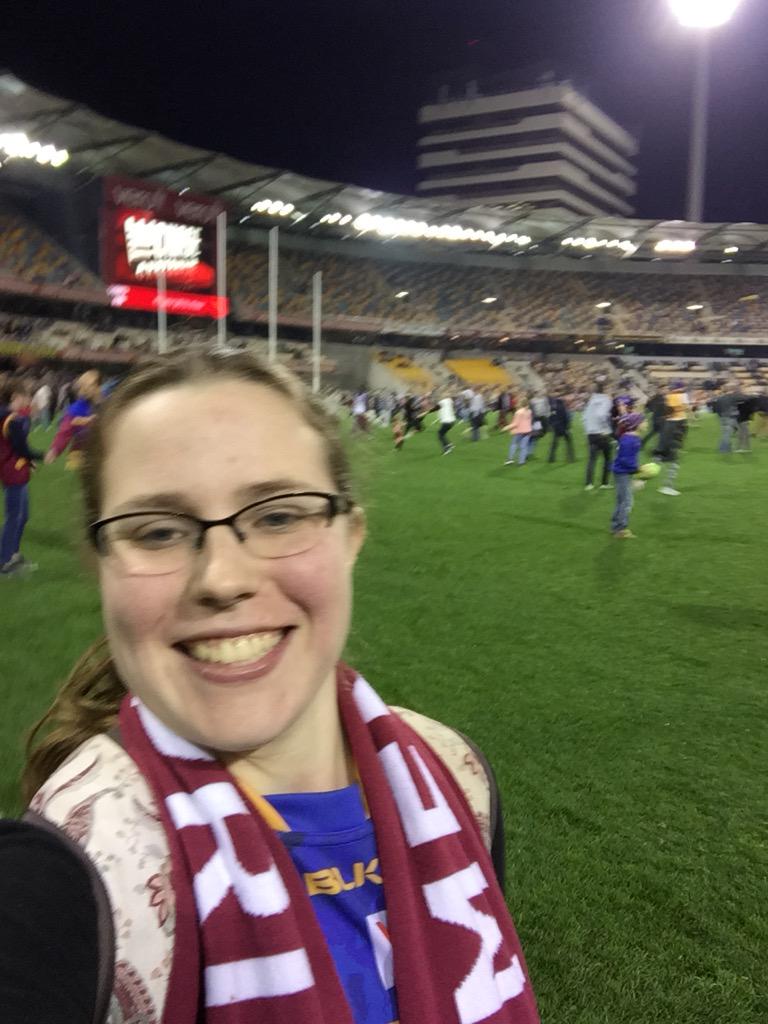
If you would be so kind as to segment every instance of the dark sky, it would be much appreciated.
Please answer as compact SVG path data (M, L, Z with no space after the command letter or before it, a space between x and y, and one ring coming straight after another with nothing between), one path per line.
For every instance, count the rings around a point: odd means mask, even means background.
M416 110L436 72L474 62L482 75L541 64L586 86L592 99L641 138L638 215L662 218L683 217L693 51L691 35L671 22L665 0L289 0L226 0L184 5L174 0L38 0L16 5L4 21L0 43L0 64L41 88L86 103L102 113L183 141L252 161L326 178L406 193L415 189ZM706 219L768 222L768 2L744 0L733 23L718 31L713 48L711 126Z

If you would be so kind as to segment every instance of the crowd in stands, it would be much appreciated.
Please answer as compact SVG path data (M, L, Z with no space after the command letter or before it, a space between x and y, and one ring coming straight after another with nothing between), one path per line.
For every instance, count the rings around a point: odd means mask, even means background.
M754 359L743 362L729 364L717 361L709 363L690 361L644 361L640 368L651 382L661 382L672 376L684 378L693 387L711 391L721 387L725 380L735 377L743 387L768 388L768 362Z
M64 249L43 233L30 222L14 212L0 210L0 274L7 274L29 283L69 286L101 287L98 278L87 270Z
M322 270L324 313L327 317L378 319L391 329L450 330L490 335L521 333L647 335L700 335L712 338L737 334L768 333L768 286L761 290L762 278L659 274L547 272L511 268L507 270L452 264L401 262L316 254L288 250L281 252L279 309L283 315L308 320L311 315L311 278L316 271ZM230 255L230 279L236 304L258 315L267 313L267 251L243 248Z
M311 319L311 285L314 272L322 271L325 320L371 321L383 331L423 333L437 344L454 333L499 345L509 336L647 336L692 335L715 340L719 337L768 334L768 278L668 273L606 273L527 270L511 261L504 267L350 257L282 248L280 256L279 315L307 325ZM15 210L0 207L0 275L39 285L102 287L103 283L60 245ZM267 317L267 249L241 246L230 249L228 275L235 316L243 319Z
M600 376L604 381L618 382L617 372L608 361L578 360L559 359L542 361L532 360L531 367L546 383L548 390L554 385L563 390L570 409L582 409L593 390L596 376Z

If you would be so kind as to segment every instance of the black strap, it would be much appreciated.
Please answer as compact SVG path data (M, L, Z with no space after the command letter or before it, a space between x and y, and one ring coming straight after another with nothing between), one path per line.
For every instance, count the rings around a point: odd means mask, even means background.
M88 876L96 907L97 921L98 951L97 990L93 1019L93 1024L106 1024L114 985L115 961L115 936L112 909L108 894L100 874L85 850L59 827L33 811L27 811L23 816L22 820L53 835L74 855L84 868Z

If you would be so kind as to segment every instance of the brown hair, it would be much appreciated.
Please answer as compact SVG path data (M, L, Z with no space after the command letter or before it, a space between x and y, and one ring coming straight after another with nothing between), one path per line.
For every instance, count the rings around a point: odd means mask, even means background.
M269 363L254 354L241 352L232 354L185 352L148 360L126 378L103 404L89 432L81 471L86 523L99 519L102 505L103 467L108 456L111 433L117 420L135 402L160 390L182 386L207 384L216 379L235 379L264 386L286 398L324 441L331 476L340 495L353 500L349 462L339 436L335 418L326 408L321 399L310 393L300 380L282 366ZM86 651L72 670L49 710L30 732L27 742L27 759L22 778L23 795L27 804L48 777L83 743L93 736L109 730L115 722L126 690L115 669L106 641L102 639Z

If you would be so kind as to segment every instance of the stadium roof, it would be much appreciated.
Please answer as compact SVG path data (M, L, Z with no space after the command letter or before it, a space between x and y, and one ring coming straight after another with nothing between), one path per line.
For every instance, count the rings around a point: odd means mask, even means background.
M620 261L668 260L673 262L754 264L768 262L768 226L749 223L718 223L700 224L607 217L577 217L564 211L538 210L524 204L477 205L456 199L426 199L393 194L342 183L311 178L283 170L245 162L217 152L192 147L103 116L78 103L50 95L7 73L0 73L0 142L4 133L22 132L37 142L69 151L68 168L80 177L115 174L158 181L169 188L216 195L226 202L240 221L267 228L275 224L288 231L336 238L365 236L412 241L417 244L530 256L569 256L575 259L605 258ZM3 154L0 147L0 185Z

